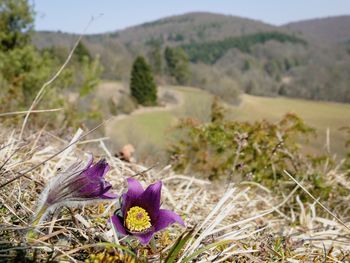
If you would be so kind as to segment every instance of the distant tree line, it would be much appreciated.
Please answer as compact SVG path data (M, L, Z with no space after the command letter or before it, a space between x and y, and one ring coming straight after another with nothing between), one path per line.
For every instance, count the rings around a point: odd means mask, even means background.
M208 64L213 64L225 54L229 49L236 48L245 53L250 53L253 46L257 44L262 44L268 41L273 40L279 42L290 42L290 43L306 45L307 43L306 41L300 38L282 33L276 32L262 32L260 33L252 34L239 37L233 37L227 38L223 40L203 43L194 43L183 45L182 47L188 55L191 62L202 62Z

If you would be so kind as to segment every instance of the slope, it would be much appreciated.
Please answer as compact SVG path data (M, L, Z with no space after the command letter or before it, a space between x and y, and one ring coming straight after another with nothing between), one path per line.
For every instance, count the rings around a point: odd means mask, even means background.
M235 120L252 122L264 119L273 122L280 120L284 114L291 112L295 113L305 120L307 124L316 129L317 137L311 138L310 143L305 150L312 153L320 153L326 151L327 133L329 131L329 148L330 152L339 156L344 156L346 152L345 146L346 134L339 129L348 123L348 116L350 116L350 105L337 103L323 102L315 102L297 99L292 99L280 97L276 98L270 98L247 95L242 95L240 105L234 106L228 106L228 118ZM148 159L147 156L154 158L164 159L164 150L175 134L171 131L171 127L175 124L178 118L187 117L191 117L204 121L208 121L210 117L210 109L213 96L202 90L189 87L172 87L166 86L165 90L170 90L177 93L183 97L183 102L172 109L160 111L157 107L154 111L150 110L143 113L113 119L106 129L107 136L109 136L114 145L118 147L128 143L134 144L141 159Z
M345 42L350 40L350 15L341 16L322 18L314 19L295 22L284 25L283 28L295 31L300 33L307 38L309 38L314 42L330 44L336 44Z

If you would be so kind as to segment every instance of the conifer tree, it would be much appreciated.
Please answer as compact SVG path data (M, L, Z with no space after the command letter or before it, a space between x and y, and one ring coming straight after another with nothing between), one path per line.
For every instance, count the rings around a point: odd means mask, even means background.
M80 41L77 46L74 53L75 56L79 62L83 62L85 58L89 60L87 61L91 61L92 59L92 55L91 55L89 50L84 43Z
M22 48L30 43L30 32L32 31L34 19L34 13L32 9L27 0L0 0L0 51L4 51L7 52L16 48Z
M177 48L173 48L167 47L165 50L164 54L165 58L167 64L168 72L171 76L175 78L177 84L183 85L187 83L189 79L190 74L189 65L189 61L187 55L184 51L184 50L178 47Z
M146 62L142 56L138 56L134 62L132 67L131 78L130 86L131 94L136 100L140 104L147 106L152 106L157 104L157 89L150 66Z
M161 75L162 73L163 64L162 57L162 49L161 45L158 40L158 42L152 43L150 51L148 55L149 62L153 72L156 75Z

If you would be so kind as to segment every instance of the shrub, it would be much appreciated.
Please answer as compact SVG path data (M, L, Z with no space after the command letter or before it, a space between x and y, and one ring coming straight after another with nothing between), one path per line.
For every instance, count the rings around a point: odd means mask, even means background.
M297 115L289 113L276 123L271 123L264 120L252 123L227 120L225 114L225 110L215 98L212 107L211 121L206 123L201 122L192 118L182 119L175 128L178 135L168 150L170 160L175 170L211 180L219 180L239 182L244 181L255 181L272 190L274 194L285 196L295 188L295 184L284 174L284 170L288 171L314 195L327 203L340 213L346 213L348 205L344 198L348 195L348 189L342 178L335 178L334 174L340 169L350 169L346 166L336 165L334 159L327 155L312 156L303 154L300 142L307 143L309 136L315 135L314 130L307 125ZM299 189L297 193L304 202L309 197L305 192ZM291 199L287 206L295 205Z
M182 120L177 126L185 135L170 148L169 152L175 161L174 164L175 169L183 171L188 170L195 172L206 178L215 179L222 179L228 176L239 166L239 172L235 171L235 175L240 174L244 177L252 176L255 181L270 186L277 184L279 178L283 177L282 172L285 169L297 169L301 164L299 158L299 145L295 142L299 135L306 136L312 132L312 129L305 125L302 120L295 115L291 114L287 114L282 120L275 124L265 121L261 121L253 123L232 121L224 120L222 115L217 113L212 115L212 122L206 123L198 123L188 120Z
M117 113L128 114L132 113L136 108L137 106L137 104L134 99L127 94L123 94L120 98L116 105L117 107Z

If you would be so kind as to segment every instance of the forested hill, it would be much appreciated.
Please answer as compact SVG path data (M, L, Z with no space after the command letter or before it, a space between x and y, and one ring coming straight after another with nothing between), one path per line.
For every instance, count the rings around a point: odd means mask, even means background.
M206 89L222 97L228 94L243 92L256 95L271 96L279 95L317 100L327 100L345 102L350 102L349 84L350 80L350 16L328 18L292 23L279 27L254 20L239 17L208 13L190 13L181 15L169 17L109 33L84 36L83 43L93 55L99 55L104 68L103 77L110 79L128 80L132 63L136 56L141 54L145 56L162 82L170 82L182 84L189 84ZM190 63L190 72L180 81L169 74L165 52L167 47L171 48L182 49ZM77 36L58 32L37 32L33 40L37 47L42 48L51 47L68 50L73 44ZM181 50L179 57L184 57Z
M108 47L108 43L112 38L114 42L121 43L129 47L137 47L149 44L155 41L165 42L170 45L194 43L201 43L209 41L216 41L231 37L235 37L260 32L278 31L278 27L266 24L262 22L233 16L228 16L219 14L207 13L189 13L183 15L173 16L146 23L140 25L127 28L123 30L101 34L89 35L85 38L89 45L93 45L100 44ZM56 45L69 47L72 46L72 39L74 35L61 32L37 32L34 37L34 43L40 48Z
M304 37L309 38L314 41L321 43L332 44L337 44L346 42L350 40L350 15L343 16L322 18L307 20L296 22L290 23L282 27L291 30L301 33Z
M213 64L219 59L224 56L227 51L233 48L235 48L242 52L247 53L251 53L254 46L258 44L263 44L269 41L275 41L281 43L289 42L290 43L296 43L306 45L307 43L306 41L300 38L293 36L277 32L260 32L257 33L241 36L225 38L226 39L215 41L210 41L202 43L192 43L181 46L185 51L188 55L190 60L193 62L203 62L209 64Z

